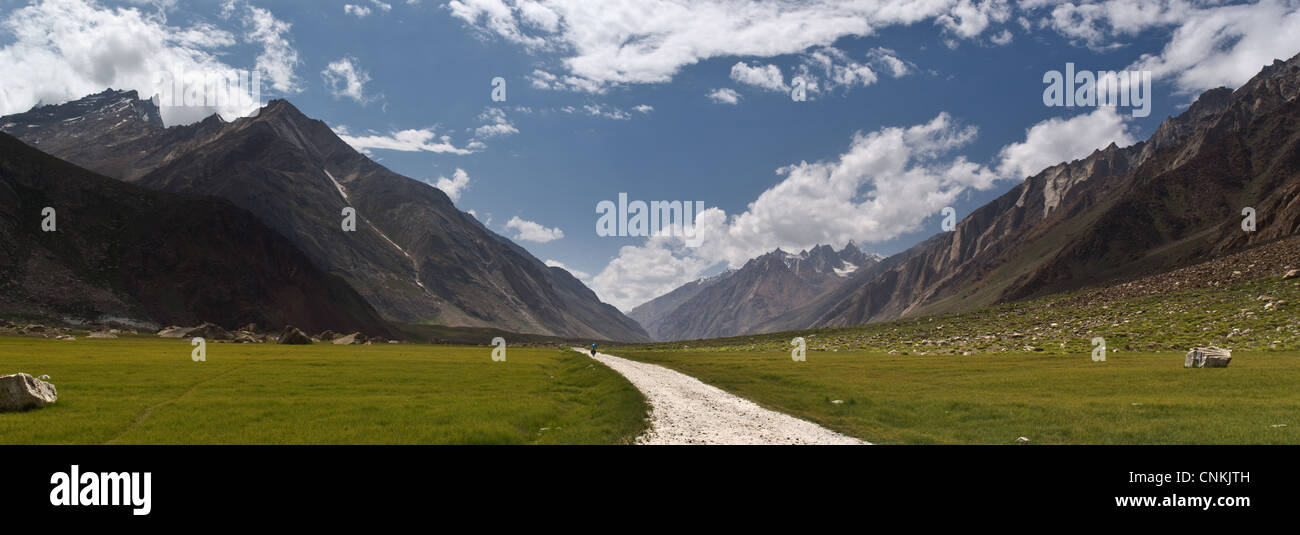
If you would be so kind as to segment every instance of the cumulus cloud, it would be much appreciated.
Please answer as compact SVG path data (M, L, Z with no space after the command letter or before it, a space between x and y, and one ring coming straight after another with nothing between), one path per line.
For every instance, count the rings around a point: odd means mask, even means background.
M476 137L485 139L493 137L510 135L519 133L519 131L508 119L504 111L500 108L488 108L477 117L483 124L473 130Z
M458 201L463 191L468 187L470 180L468 173L462 169L458 168L454 171L452 178L440 177L435 181L434 186L445 193L453 202ZM471 209L471 214L477 216Z
M549 242L560 239L564 237L563 231L558 228L548 228L538 223L522 219L517 216L513 216L506 224L506 229L515 231L513 239L543 243Z
M1032 176L1053 165L1081 158L1114 142L1121 147L1130 145L1136 142L1122 116L1112 107L1101 107L1089 113L1081 114L1070 119L1052 118L1039 123L1028 129L1024 141L1007 145L999 153L1000 162L998 169L1000 175L1010 179L1022 179Z
M733 81L771 91L782 92L789 90L780 68L773 64L761 65L756 63L752 65L741 62L732 65L730 76Z
M370 6L355 4L344 4L344 10L345 14L352 15L362 19L372 13L372 9ZM385 12L391 11L392 5L378 0L369 0L375 9ZM415 2L408 1L408 4L415 4Z
M736 105L740 101L741 97L738 92L730 88L717 88L705 95L712 101L723 104Z
M365 86L370 80L369 74L360 68L356 59L351 57L344 57L328 64L321 74L327 89L333 96L349 98L359 103L364 104L374 100L366 94Z
M221 60L224 49L238 43L240 36L202 21L187 27L169 25L162 11L148 15L135 8L107 8L88 0L49 0L12 10L0 24L14 39L0 50L0 71L6 76L0 87L0 114L23 112L38 103L60 103L111 88L138 91L142 97L165 94L184 95L202 86L201 77L239 78L241 71L250 84L222 88L216 96L197 90L204 98L216 98L215 105L170 106L166 101L161 109L164 122L169 125L191 123L218 112L229 120L255 111L259 105L249 74ZM184 84L179 93L172 90L168 77ZM263 72L274 87L279 87L269 68ZM232 5L229 13L241 12ZM260 60L255 68L265 67Z
M553 50L564 54L563 65L571 79L548 73L554 80L533 79L539 86L601 92L612 85L667 82L683 67L716 57L770 57L800 53L813 47L828 46L843 37L871 35L880 28L914 23L948 14L961 3L953 0L891 1L848 3L832 0L812 0L804 2L742 2L731 0L700 0L688 3L669 0L607 0L596 10L585 0L452 0L446 7L452 15L477 30L535 50Z
M227 16L233 13L238 13L242 5L244 14L240 19L245 29L245 41L260 45L262 49L256 59L256 68L270 80L272 88L286 94L299 93L302 89L295 70L300 61L297 50L292 46L288 36L291 29L291 24L278 19L268 10L235 0L228 0L223 11Z
M578 279L586 280L590 278L589 274L585 272L571 268L560 262L555 260L547 259L544 263L550 267L557 267L565 270Z
M360 152L369 154L371 150L389 150L405 152L419 152L446 153L462 155L474 152L471 148L459 148L453 145L450 135L438 135L436 131L431 128L423 129L411 129L396 131L386 135L371 133L367 135L352 135L345 125L334 129L336 134L344 141Z
M1108 0L1096 2L1022 2L1021 6L1039 20L1038 26L1050 28L1080 45L1100 50L1107 50L1124 46L1124 39L1132 38L1148 30L1157 29L1170 37L1159 54L1145 54L1128 68L1138 70L1150 70L1156 78L1170 80L1182 93L1194 93L1221 86L1238 87L1274 59L1289 58L1297 52L1300 41L1300 3L1288 0L1261 0L1249 3L1228 3L1213 1L1172 0ZM1030 28L1030 22L1026 19L1021 25Z

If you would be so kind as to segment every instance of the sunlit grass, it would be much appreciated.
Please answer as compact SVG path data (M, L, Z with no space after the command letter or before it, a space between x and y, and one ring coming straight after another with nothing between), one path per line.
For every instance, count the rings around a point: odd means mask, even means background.
M1123 353L1095 363L1086 351L1075 355L1011 354L905 356L874 352L808 352L807 362L793 362L788 352L621 352L617 355L667 366L764 405L872 442L891 444L1010 444L1022 435L1035 444L1300 444L1300 354L1273 352L1237 352L1228 369L1183 369L1183 353Z
M208 343L206 363L192 362L188 341L129 336L118 340L80 340L73 342L28 338L0 338L0 374L20 372L50 375L59 392L58 402L43 409L20 413L0 413L0 444L608 444L629 442L644 429L645 400L623 377L577 353L552 349L509 348L507 362L492 362L489 348L416 345L339 346L328 344L301 346Z

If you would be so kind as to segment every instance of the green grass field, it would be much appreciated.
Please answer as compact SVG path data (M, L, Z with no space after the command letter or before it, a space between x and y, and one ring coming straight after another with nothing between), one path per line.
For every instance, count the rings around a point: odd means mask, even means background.
M111 340L60 341L32 338L0 338L0 374L20 372L50 375L59 392L58 402L45 408L21 413L0 413L0 444L627 444L644 430L645 401L639 392L618 374L575 352L552 349L508 348L507 362L492 362L490 348L411 345L340 346L320 344L308 346L208 343L206 363L192 362L189 341L140 336Z
M906 356L877 352L808 352L806 362L793 362L789 352L723 352L700 350L680 352L662 351L615 351L617 355L666 366L763 405L875 443L892 444L1011 444L1021 435L1038 444L1300 444L1300 354L1276 352L1236 352L1228 369L1183 369L1183 353L1121 353L1095 363L1086 351L1075 355L1046 355L1042 353Z

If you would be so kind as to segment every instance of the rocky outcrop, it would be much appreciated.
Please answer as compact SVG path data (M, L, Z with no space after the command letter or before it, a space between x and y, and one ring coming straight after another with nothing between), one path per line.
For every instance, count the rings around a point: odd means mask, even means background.
M0 376L0 412L19 411L42 408L49 404L56 402L58 395L55 386L51 384L26 373L18 373L11 375Z

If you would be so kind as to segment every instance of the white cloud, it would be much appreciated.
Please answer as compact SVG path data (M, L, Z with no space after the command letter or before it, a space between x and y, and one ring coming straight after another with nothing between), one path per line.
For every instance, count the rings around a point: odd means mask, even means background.
M733 81L771 91L781 92L788 91L789 87L785 83L783 75L779 67L771 64L763 65L756 64L752 65L742 62L738 62L731 67L730 76Z
M238 42L234 33L203 23L182 27L168 25L162 13L146 14L135 8L109 9L87 0L49 0L12 10L0 24L13 37L12 42L0 49L0 72L5 77L0 86L0 113L6 114L26 111L39 102L50 104L76 99L111 88L137 91L144 99L163 92L163 72L183 80L188 75L238 76L238 70L221 59L224 49ZM169 125L191 123L218 112L229 120L255 111L259 105L247 87L228 89L220 95L227 103L220 106L162 106L163 121Z
M575 277L582 280L586 280L590 278L589 274L585 272L571 268L560 262L555 260L547 259L544 263L550 267L557 267L565 270Z
M1170 80L1181 93L1194 93L1221 86L1238 87L1273 60L1291 58L1300 48L1300 3L1290 0L1262 0L1250 3L1224 3L1212 1L1166 0L1108 0L1098 2L1076 3L1023 2L1021 7L1041 15L1040 25L1054 30L1079 44L1102 51L1125 46L1121 39L1130 38L1150 29L1160 29L1169 39L1159 54L1145 54L1128 69L1151 70L1156 78ZM1029 27L1027 19L1020 24Z
M565 233L558 228L548 228L535 222L522 219L517 216L513 216L506 224L506 228L515 231L514 239L541 243L545 243L563 238Z
M643 114L648 114L655 109L649 105L643 104L632 107L633 110Z
M361 104L374 100L366 94L365 86L370 80L368 73L357 66L357 59L350 57L344 57L328 64L326 69L320 72L326 86L333 96L350 98Z
M473 130L476 137L484 139L499 136L512 135L520 132L507 118L504 111L500 108L488 108L483 112L477 118L484 123L480 126Z
M269 10L246 4L242 21L246 31L245 40L262 46L262 52L256 57L256 68L270 80L272 89L288 94L299 93L302 89L294 69L300 62L297 50L290 43L288 35L292 25L276 18ZM239 0L227 0L225 11L231 13L238 9Z
M470 178L467 172L462 169L458 168L454 172L452 178L443 177L439 177L434 184L435 187L442 191L454 202L459 200L462 192L466 189L470 182ZM471 214L478 216L471 210Z
M719 88L712 91L705 96L717 103L737 105L741 97L735 90L728 88Z
M363 5L351 4L344 4L344 10L345 14L352 15L360 18L364 18L372 13L371 7ZM385 12L391 11L392 5L378 0L370 0L371 4L378 10ZM408 1L408 4L413 4L414 2Z
M797 70L798 75L806 82L808 93L817 94L843 88L846 92L854 87L865 87L878 81L878 74L866 63L861 63L850 58L848 54L836 47L823 47L807 52ZM896 58L880 49L876 49L873 53L873 61L878 61L896 75L906 74L906 65Z
M1121 147L1130 145L1136 142L1122 116L1112 107L1101 107L1089 113L1081 114L1070 119L1052 118L1036 124L1027 130L1024 141L1007 145L1000 151L998 173L1005 178L1019 180L1032 176L1051 166L1081 158L1114 142Z
M944 27L946 31L966 39L973 38L981 34L994 22L1004 22L1011 16L1011 7L1006 0L987 0L981 1L961 0L946 14L942 15L936 19L936 23Z
M1220 6L1186 12L1172 37L1159 55L1145 55L1129 69L1150 70L1157 79L1170 79L1183 93L1195 93L1221 86L1234 88L1243 84L1275 59L1288 59L1300 50L1300 2L1284 2L1264 0L1257 4Z
M555 0L544 2L525 0L453 0L446 5L451 14L476 29L532 49L556 50L565 55L562 63L574 80L566 80L558 87L597 92L619 84L668 82L681 68L715 57L770 57L800 53L813 47L828 46L846 36L869 36L882 27L913 24L949 14L962 3L955 0L924 0L845 2L834 0L811 0L803 2L759 2L728 0L699 0L691 2L668 0L607 0L594 7L589 0ZM960 28L964 20L952 19ZM540 15L542 7L549 13Z
M462 155L474 152L475 147L459 148L454 146L450 137L446 135L439 136L433 129L410 129L393 132L387 135L374 134L357 136L352 136L345 126L340 126L334 130L340 138L358 151L369 154L372 149L408 152L421 152L446 153Z

